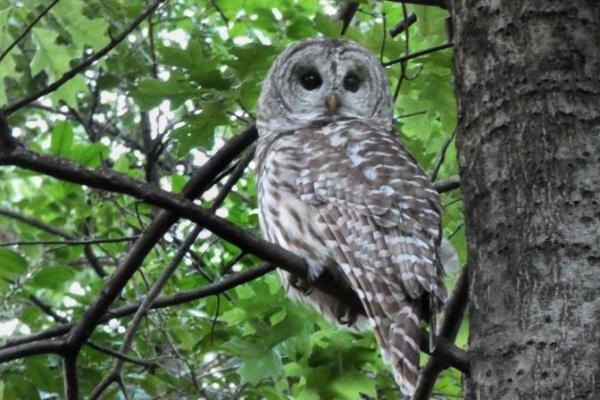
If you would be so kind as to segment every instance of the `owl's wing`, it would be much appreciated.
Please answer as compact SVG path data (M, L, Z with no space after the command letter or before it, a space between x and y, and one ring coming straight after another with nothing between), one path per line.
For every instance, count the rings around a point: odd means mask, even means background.
M333 257L357 292L370 319L385 359L394 366L398 383L410 394L416 383L418 372L421 297L426 293L439 305L445 297L441 268L436 253L440 238L440 204L438 195L425 174L394 135L366 122L349 121L309 131L296 132L301 148L296 149L302 156L302 167L298 173L296 192L301 200L315 207L324 238Z
M440 300L444 297L443 288L437 288L440 283L436 250L440 242L440 220L441 206L438 194L424 172L393 134L368 123L354 120L333 126L327 126L312 132L299 132L303 167L299 172L297 180L297 193L303 201L316 207L324 218L335 217L329 227L356 241L355 248L361 240L370 240L357 231L362 222L367 224L362 230L376 232L383 237L380 248L382 256L388 252L392 263L390 272L397 280L399 271L402 284L411 298L418 298L427 291ZM347 214L348 219L338 216L340 212Z

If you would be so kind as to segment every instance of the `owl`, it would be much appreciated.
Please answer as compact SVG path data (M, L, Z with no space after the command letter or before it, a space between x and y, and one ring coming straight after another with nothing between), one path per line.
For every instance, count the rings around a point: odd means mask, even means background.
M393 122L393 100L383 67L368 50L350 41L327 39L310 39L293 44L274 61L263 84L258 104L257 127L259 134L256 157L256 172L260 225L265 238L304 258L309 272L308 277L296 277L284 271L279 272L288 295L312 305L333 323L359 330L372 328L384 360L391 366L403 394L412 395L418 378L421 322L434 318L446 297L442 268L439 259L441 205L438 194L419 165L398 139ZM326 269L349 285L360 299L360 307L310 286Z

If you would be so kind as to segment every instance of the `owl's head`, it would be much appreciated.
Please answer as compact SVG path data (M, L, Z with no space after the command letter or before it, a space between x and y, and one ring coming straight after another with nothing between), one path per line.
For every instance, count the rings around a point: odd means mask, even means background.
M351 41L331 39L309 39L295 43L282 52L274 62L263 84L258 106L257 127L261 135L274 132L303 128L316 123L325 123L342 118L370 119L391 128L392 122L392 99L387 78L380 62L365 48Z

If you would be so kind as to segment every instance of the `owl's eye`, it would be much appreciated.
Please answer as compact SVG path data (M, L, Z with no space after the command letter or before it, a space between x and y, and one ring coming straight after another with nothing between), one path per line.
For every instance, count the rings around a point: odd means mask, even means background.
M314 70L310 70L300 75L300 82L303 88L310 91L314 90L318 88L322 85L322 79L318 72Z
M350 72L351 73L348 73L344 79L343 85L344 89L345 89L352 92L357 92L360 86L361 82L359 77L354 73Z

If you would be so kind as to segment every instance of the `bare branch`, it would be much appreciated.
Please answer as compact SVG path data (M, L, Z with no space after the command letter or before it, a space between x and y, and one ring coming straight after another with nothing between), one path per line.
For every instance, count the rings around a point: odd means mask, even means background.
M26 27L26 28L0 55L0 63L17 44L22 40L41 19L52 9L59 0L54 0Z
M388 1L397 3L399 2L408 4L412 4L430 6L435 6L443 8L446 8L446 4L445 4L444 0L388 0Z
M415 52L404 56L397 59L386 62L385 61L382 65L385 67L399 63L402 63L412 59L424 56L439 51L453 47L454 46L453 42L440 45L436 46L420 51Z
M0 208L0 215L6 217L11 218L20 222L30 225L48 233L56 235L64 238L68 240L74 240L75 236L68 233L68 232L45 223L42 221L36 218L24 215L12 210L4 208Z
M357 10L358 10L359 4L355 2L342 1L339 5L335 18L336 19L342 22L342 26L341 35L344 35L352 20Z
M395 37L406 30L411 26L417 21L417 17L415 13L410 13L407 17L402 20L392 27L389 31L389 33L391 37Z
M21 241L4 242L0 243L0 247L20 246L35 245L63 245L67 246L84 245L107 243L114 243L127 242L136 240L139 236L128 236L130 237L112 238L93 238L77 240L43 240Z
M45 95L54 91L81 72L85 70L95 62L103 57L108 53L129 35L133 31L163 3L168 0L156 0L148 7L123 31L113 39L104 47L84 60L76 66L62 75L59 79L35 93L24 98L4 108L2 112L7 116L11 114L32 102Z
M450 341L454 341L458 333L464 314L468 300L468 266L466 266L456 282L454 290L451 297L445 306L443 320L440 330L439 336L447 339ZM425 400L429 399L433 390L436 381L439 375L444 369L448 368L448 364L436 358L431 358L421 372L412 400Z
M433 171L431 177L431 181L435 181L442 165L445 159L445 156L450 144L454 138L456 134L456 128L452 133L452 134L447 137L441 148L434 164Z
M149 369L154 369L158 366L155 363L140 359L132 357L127 355L122 352L114 350L111 348L104 346L98 344L90 341L86 342L86 344L89 347L100 352L111 356L123 361L129 362Z
M457 189L460 187L460 178L459 176L455 176L442 181L433 183L436 190L440 193L442 193Z
M60 355L64 352L66 347L64 341L46 340L32 342L10 347L0 350L0 363L2 363L13 360L30 356L45 354L55 354Z
M32 217L23 215L14 211L8 209L0 208L0 215L11 218L18 221L32 226L44 231L64 238L68 240L76 240L76 236L65 231L47 224L40 220ZM101 264L98 260L90 246L86 244L84 248L84 253L90 265L101 278L105 277L107 274Z
M77 353L73 354L70 354L63 357L63 372L64 386L65 398L68 400L79 400L79 384L77 364Z
M216 0L210 0L211 4L215 9L223 21L226 27L228 25L229 21L229 20L218 5Z

